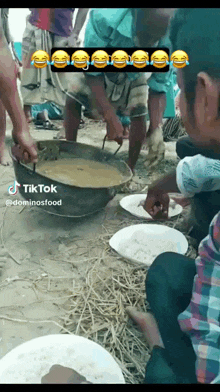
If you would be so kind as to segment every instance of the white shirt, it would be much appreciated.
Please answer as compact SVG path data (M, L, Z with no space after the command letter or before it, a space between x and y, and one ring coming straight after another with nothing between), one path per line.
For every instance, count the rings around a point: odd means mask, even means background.
M186 157L180 161L177 166L176 173L176 177L177 185L180 191L184 196L189 198L194 196L196 193L214 191L220 189L220 160L208 158L200 154L190 157Z

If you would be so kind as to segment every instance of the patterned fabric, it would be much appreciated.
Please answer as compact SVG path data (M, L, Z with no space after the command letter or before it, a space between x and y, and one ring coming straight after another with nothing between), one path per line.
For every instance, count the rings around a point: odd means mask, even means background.
M141 111L136 116L142 116L147 114L147 108L148 90L146 74L142 73L140 77L137 80L131 81L126 77L126 73L115 73L116 77L113 83L112 78L112 74L108 73L108 76L104 73L105 89L106 94L114 108L120 111L122 115L130 115L131 110L139 106ZM87 80L90 76L85 75L82 73L69 73L65 75L68 87L68 91L75 100L85 107L87 111L93 113L94 116L99 115L95 105L91 89L88 85ZM109 79L109 75L111 75L111 80Z
M175 110L176 116L173 118L169 118L164 122L162 127L163 129L163 137L165 142L174 141L178 140L181 137L187 135L187 134L182 121L179 108L179 102L180 92L177 84L174 85L175 105Z
M62 107L65 107L66 93L65 95L66 85L65 73L55 73L51 71L51 67L48 66L42 69L38 69L31 65L31 57L34 52L38 50L44 50L48 53L51 53L52 47L68 47L68 39L51 33L48 31L39 29L28 22L24 33L22 43L22 58L23 68L21 78L21 92L24 105L32 105L44 103L46 101L51 101Z
M29 17L29 23L43 30L45 30L60 36L67 37L71 34L73 27L72 28L73 13L76 8L48 8L50 9L44 8L30 8L31 14Z
M215 191L220 189L220 161L216 159L207 158L200 154L190 157L186 157L179 162L176 170L176 174L177 184L180 191L185 197L193 197L196 193L205 192Z
M163 127L163 137L165 142L175 141L179 139L181 137L186 135L187 134L182 122L182 120L180 116L177 115L173 118L167 119L164 123L162 129Z
M220 341L220 327L219 323L220 319L220 211L213 219L210 225L209 234L200 244L196 261L197 274L195 275L193 287L192 298L189 305L185 311L179 315L178 319L180 327L184 332L190 336L197 357L196 366L196 374L199 383L220 383L220 357L219 353Z

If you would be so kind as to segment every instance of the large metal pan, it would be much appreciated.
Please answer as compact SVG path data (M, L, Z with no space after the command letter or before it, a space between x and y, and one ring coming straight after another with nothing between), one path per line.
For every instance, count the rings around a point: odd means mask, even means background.
M127 164L110 153L89 145L79 143L60 140L37 141L38 155L38 161L71 158L82 158L98 162L108 162L108 164L117 169L123 175L123 182L119 185L115 186L95 188L72 186L65 183L58 182L38 173L36 163L36 171L33 164L25 164L19 161L12 155L15 174L17 182L21 185L19 189L20 194L27 200L34 201L40 208L49 213L61 216L74 217L80 217L92 214L104 208L107 204L113 198L123 185L132 179L132 173ZM33 193L29 186L24 187L24 183L35 186L41 185L41 187L37 187L38 192L43 186L51 187L51 185L56 186L57 193L45 193L43 192ZM42 204L47 198L47 206ZM54 205L48 205L53 201ZM63 205L59 205L61 200ZM59 201L58 205L54 204Z

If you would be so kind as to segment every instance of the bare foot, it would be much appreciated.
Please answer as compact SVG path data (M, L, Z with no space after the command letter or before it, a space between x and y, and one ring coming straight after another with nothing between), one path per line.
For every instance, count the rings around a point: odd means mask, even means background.
M147 151L149 147L147 141L146 137L142 145L141 150L143 151Z
M2 144L0 141L0 164L4 166L9 166L10 162L8 160L5 156L5 146L4 141Z
M0 276L2 273L3 269L4 269L6 264L7 258L8 255L6 249L5 251L4 247L0 247Z
M34 118L30 116L29 116L25 118L27 119L26 120L29 125L31 123L34 122Z
M31 114L31 106L27 105L24 105L24 109L25 117L27 122L30 123L34 120Z
M145 313L137 311L138 310L134 307L130 306L126 308L126 311L129 317L138 325L142 332L148 344L151 352L154 346L159 346L163 348L164 348L163 342L158 328L156 320L152 314L150 313Z
M30 112L26 113L25 112L25 117L28 124L32 123L33 121L34 123L34 117L32 117Z
M123 135L123 139L129 139L129 127L124 127Z
M183 208L191 204L191 203L190 199L180 196L176 197L172 197L172 198L175 202L183 207Z

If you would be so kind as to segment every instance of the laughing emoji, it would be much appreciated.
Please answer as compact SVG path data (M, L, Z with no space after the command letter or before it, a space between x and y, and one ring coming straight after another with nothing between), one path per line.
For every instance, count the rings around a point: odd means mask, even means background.
M181 50L176 50L171 56L171 65L172 63L174 67L179 68L183 68L187 65L189 65L189 58L186 52L185 52Z
M103 68L110 64L109 61L109 55L103 50L98 50L92 54L91 60L91 65L93 65L98 68Z
M125 51L121 50L117 50L112 54L111 59L112 60L110 64L118 68L123 68L131 63L129 61L129 57L128 55Z
M51 65L53 65L58 68L64 68L68 65L70 64L70 57L66 52L62 50L57 50L59 51L54 52L51 59Z
M131 61L130 64L138 68L142 68L149 64L149 58L148 53L142 50L138 50L134 52L131 57Z
M37 68L43 68L50 64L50 58L47 52L46 52L42 50L37 50L39 51L34 52L31 58L31 65L33 65Z
M161 50L156 50L151 56L151 63L149 63L155 67L159 68L163 68L169 65L169 59L168 55L165 51Z
M78 50L72 54L71 61L71 65L73 65L77 68L80 68L86 70L88 69L90 63L89 61L90 57L89 57L88 53L83 50Z

